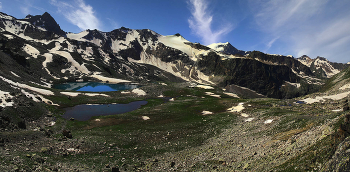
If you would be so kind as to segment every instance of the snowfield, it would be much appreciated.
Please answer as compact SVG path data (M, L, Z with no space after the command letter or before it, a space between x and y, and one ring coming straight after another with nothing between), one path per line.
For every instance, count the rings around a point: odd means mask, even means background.
M1 76L0 77L1 79L6 82L10 84L16 88L16 87L19 88L27 89L41 94L46 95L53 95L55 94L51 91L39 88L29 86L25 84L17 83L19 82L14 82Z
M107 81L110 83L121 83L132 82L130 81L120 79L105 77L101 75L100 76L100 72L96 72L92 74L91 77L98 79L104 82L108 82Z
M24 51L28 54L35 58L37 58L38 55L40 55L40 53L37 49L32 46L28 44L26 44L23 48Z
M347 85L344 85L338 89L342 90L349 89L350 88L350 84L345 84Z
M75 97L79 95L84 95L93 97L94 96L102 96L109 97L109 95L100 93L86 93L72 92L60 92L61 94L69 96Z
M327 99L336 100L340 100L346 97L350 94L350 91L346 92L338 94L326 96L318 96L314 98L307 98L299 101L303 101L307 103L307 104L311 104L316 102L325 101Z

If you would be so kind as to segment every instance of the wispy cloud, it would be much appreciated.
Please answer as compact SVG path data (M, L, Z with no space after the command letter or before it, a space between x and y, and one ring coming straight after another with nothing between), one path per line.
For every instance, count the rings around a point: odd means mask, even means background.
M26 16L26 15L45 11L44 9L36 5L35 6L36 2L33 0L24 0L20 2L19 8L22 14ZM1 3L0 5L1 7Z
M277 37L285 44L285 49L291 49L291 51L294 55L299 56L306 54L312 57L323 56L334 61L345 62L348 60L348 56L343 56L346 54L350 54L350 49L345 47L350 47L350 12L348 9L350 1L343 1L321 0L314 1L304 0L278 1L272 0L250 0L250 6L259 30L266 34L266 40L272 40L265 43L266 47L273 49L275 44L272 43L277 41L273 39Z
M20 9L22 13L22 14L26 15L30 14L30 11L28 6L21 6Z
M228 23L223 24L222 27L217 30L213 31L212 28L213 16L209 10L208 8L208 4L209 3L204 0L189 0L189 3L191 7L191 12L192 16L188 19L189 26L194 34L195 34L201 38L203 42L203 44L208 45L212 43L216 43L220 41L224 35L228 34L229 32L233 30L232 24Z
M266 46L267 46L267 49L264 51L266 51L271 48L271 47L275 42L275 41L279 39L279 37L276 37L274 38L268 42Z
M50 3L58 8L58 12L62 14L69 22L77 26L82 30L91 29L99 29L101 28L101 24L97 17L96 16L92 6L89 5L84 2L84 0L73 0L75 1L69 3L57 0L50 0Z
M0 1L0 10L2 10L2 3Z
M119 28L119 24L114 20L110 18L107 18L107 19L110 23L113 28L114 29Z

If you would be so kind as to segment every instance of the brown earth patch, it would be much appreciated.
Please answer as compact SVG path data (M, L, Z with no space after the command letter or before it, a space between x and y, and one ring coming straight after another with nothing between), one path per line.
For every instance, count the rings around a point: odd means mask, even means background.
M110 126L120 124L125 120L114 118L103 118L101 119L95 119L91 120L90 124L83 129L90 129L98 127Z

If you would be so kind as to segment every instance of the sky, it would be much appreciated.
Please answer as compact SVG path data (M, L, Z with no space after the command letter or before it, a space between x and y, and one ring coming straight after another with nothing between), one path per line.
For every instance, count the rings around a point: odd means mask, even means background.
M200 43L204 45L221 42L229 42L238 49L246 51L251 51L255 50L271 54L292 55L297 58L303 55L307 55L312 58L319 56L324 57L333 62L346 63L350 61L350 0L146 0L38 0L0 0L0 11L20 19L25 18L28 14L35 15L42 15L45 11L51 14L64 31L78 33L87 29L96 29L106 32L122 27L133 29L150 29L162 35L171 35L179 33L188 41Z

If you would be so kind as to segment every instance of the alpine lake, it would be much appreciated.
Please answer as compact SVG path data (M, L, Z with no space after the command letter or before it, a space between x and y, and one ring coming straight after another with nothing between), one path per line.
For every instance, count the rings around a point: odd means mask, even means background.
M140 108L142 105L146 105L148 101L136 101L126 104L85 104L79 105L66 109L66 112L62 115L64 119L69 119L73 118L79 121L85 121L89 120L92 116L103 116L120 114L130 112ZM71 82L67 83L53 85L53 88L67 91L86 92L107 92L127 90L131 90L139 87L139 85L133 84L113 84L109 83L89 82Z

